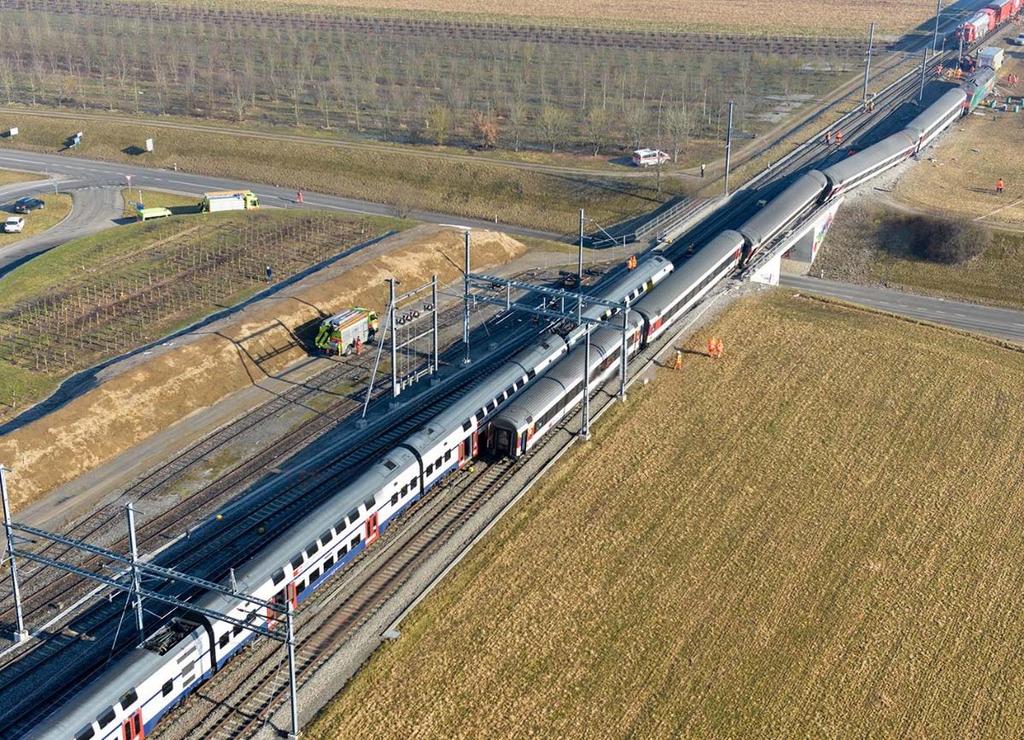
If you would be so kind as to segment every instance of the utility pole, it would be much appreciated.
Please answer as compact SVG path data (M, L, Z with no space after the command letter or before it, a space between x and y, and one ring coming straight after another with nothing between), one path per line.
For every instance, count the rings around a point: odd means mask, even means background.
M392 277L388 278L389 290L389 321L391 332L391 364L392 386L392 397L397 398L400 393L398 361L398 354L397 349L398 345L396 315L396 279Z
M471 364L469 337L470 313L470 290L469 279L471 264L470 259L471 237L470 230L467 229L464 233L465 252L464 257L464 326L463 339L465 350L463 365Z
M920 87L918 100L919 104L923 102L924 91L925 87L928 58L928 50L924 49L922 56L922 62L920 82Z
M725 169L724 188L725 197L729 195L729 180L730 176L733 134L734 110L734 101L730 99L729 103L728 124L727 139Z
M578 251L577 290L578 295L577 306L577 323L581 322L582 310L582 282L584 246L585 210L581 208L579 219L579 244Z
M933 50L933 53L938 53L939 46L938 37L939 39L940 19L942 4L942 0L937 0L936 7L935 26L932 50Z
M16 625L14 638L16 642L20 642L28 638L28 633L25 628L15 556L14 537L12 526L11 512L6 481L6 468L0 463L0 498L2 502L7 549L15 608Z
M623 323L621 339L620 372L620 382L619 397L620 401L626 401L626 377L628 369L628 331L630 312L630 303L629 298L626 298L623 314Z
M136 623L140 638L140 642L145 640L144 625L144 617L141 590L141 583L138 566L138 551L134 516L135 512L132 502L127 502L126 507L126 512L132 568L132 586L134 594L134 603L136 615Z
M960 37L959 40L958 59L957 66L958 74L962 67L964 44L964 39L963 34L959 34Z
M299 735L299 725L297 705L295 658L295 644L293 620L293 607L291 599L286 597L286 610L285 614L286 624L286 641L288 658L290 704L290 718L291 730L288 736L290 740L295 740Z
M583 403L583 412L581 424L580 437L584 440L590 440L590 400L589 389L591 358L591 333L592 325L588 321L586 325L585 346L585 357L583 387L584 394Z
M869 41L867 53L863 89L863 102L866 107L868 100L868 88L873 48L873 39L876 25L873 21L870 25L869 36Z
M437 274L432 275L431 292L431 303L433 315L433 336L432 349L433 353L432 372L436 375L439 371L439 355L438 320L437 285Z

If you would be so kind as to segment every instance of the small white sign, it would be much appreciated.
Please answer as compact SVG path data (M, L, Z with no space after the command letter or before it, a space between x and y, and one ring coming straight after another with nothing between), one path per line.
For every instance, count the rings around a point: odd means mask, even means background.
M145 150L148 152L154 152L154 144L152 138L148 138L145 142Z
M11 137L18 135L19 131L20 130L16 127L11 127L8 132L8 136Z

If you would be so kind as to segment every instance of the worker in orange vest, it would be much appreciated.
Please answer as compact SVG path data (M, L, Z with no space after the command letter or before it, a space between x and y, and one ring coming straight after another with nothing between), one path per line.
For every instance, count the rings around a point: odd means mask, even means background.
M716 352L716 359L720 359L724 353L724 345L723 341L719 338L716 339L716 344L715 348Z
M841 146L843 141L843 133L841 130L837 130L835 134L835 140L837 146Z
M1004 192L1004 186L1005 186L1003 178L998 178L996 185L996 190L997 194L1002 195Z
M361 355L363 348L363 341L357 337L355 341L355 351L357 356Z
M677 350L675 357L674 366L674 370L678 371L682 369L683 363L683 355L682 351Z
M707 355L712 358L716 357L715 356L716 344L716 339L713 337L709 337L707 341Z

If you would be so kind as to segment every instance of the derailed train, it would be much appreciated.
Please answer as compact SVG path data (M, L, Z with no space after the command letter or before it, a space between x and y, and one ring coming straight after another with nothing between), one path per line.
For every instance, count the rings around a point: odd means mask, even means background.
M271 541L235 573L235 589L271 603L296 605L382 534L393 519L442 480L486 453L516 457L528 451L582 398L584 378L591 393L615 373L624 333L629 354L635 354L662 335L710 290L810 212L918 152L974 104L973 90L992 83L984 76L966 87L949 91L901 131L832 166L803 174L737 229L724 231L679 266L660 256L649 258L599 291L596 296L612 302L628 300L631 307L625 333L620 312L617 318L601 306L588 309L588 316L606 316L611 322L590 332L591 362L584 372L586 332L578 328L563 337L552 332L518 354L289 529ZM28 736L38 738L100 738L141 739L176 704L224 665L256 633L195 611L175 617L148 640L113 663L48 718L40 719ZM242 599L208 592L196 598L197 606L258 626L272 625L275 615L253 608Z

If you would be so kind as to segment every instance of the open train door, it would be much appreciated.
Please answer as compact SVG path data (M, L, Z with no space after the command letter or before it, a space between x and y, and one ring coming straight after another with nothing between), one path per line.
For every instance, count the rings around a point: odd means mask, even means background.
M124 720L122 727L122 740L144 740L144 729L140 708L133 714Z
M365 524L365 542L367 548L379 537L378 512L373 512L368 517Z

